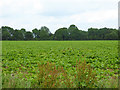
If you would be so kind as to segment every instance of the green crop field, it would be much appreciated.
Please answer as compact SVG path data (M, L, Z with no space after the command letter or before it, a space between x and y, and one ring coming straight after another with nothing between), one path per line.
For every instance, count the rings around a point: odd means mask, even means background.
M39 87L39 88L43 87L47 88L48 87L64 87L62 88L69 87L73 87L77 88L82 87L95 88L93 87L106 88L117 88L118 86L118 63L119 65L118 56L118 41L2 41L2 78L3 88L14 88L27 87L27 88L31 87L35 88ZM54 72L45 77L49 71L53 72L53 68L52 70L48 70L52 65L53 63L57 69L54 68L56 74L58 67L62 67L61 72L62 70L66 72L66 74L60 74L59 77L52 77L54 76ZM79 67L79 72L77 72L78 69L75 67L79 66L80 68ZM91 68L87 67L87 65L89 66L90 64ZM65 78L69 78L66 81L65 80L64 82ZM94 84L95 85L90 85L90 83ZM77 77L76 79L76 75L78 75ZM60 83L58 86L58 82ZM88 71L91 70L91 72ZM52 80L50 78L51 76Z

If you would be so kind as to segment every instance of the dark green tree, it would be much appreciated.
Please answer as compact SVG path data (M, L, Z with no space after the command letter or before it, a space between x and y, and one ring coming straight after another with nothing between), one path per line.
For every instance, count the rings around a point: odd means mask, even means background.
M79 35L80 39L81 40L88 40L88 33L89 32L85 31L80 30L80 37Z
M36 28L32 30L33 36L35 40L38 40L40 37L40 31Z
M24 40L24 38L23 33L19 30L15 29L13 35L12 39L15 40Z
M120 31L116 30L118 29L106 28L107 27L98 29L96 28L89 28L88 31L84 31L80 30L74 25L72 23L68 29L66 28L59 28L53 35L50 31L46 26L41 27L41 29L40 30L36 29L36 28L31 31L33 32L27 31L23 28L19 30L15 29L15 31L13 28L6 26L2 26L0 29L2 34L1 33L0 35L2 35L2 41L3 40L118 40L119 37L120 39L120 35L118 35Z
M38 31L40 32L39 35L40 40L49 40L49 37L51 33L49 30L50 29L45 26L41 27L42 28Z
M50 33L49 38L49 40L54 40L54 34Z
M28 31L25 33L25 40L33 40L33 36L32 32Z
M21 28L21 30L20 30L23 36L23 40L25 40L25 36L26 30L27 29Z
M68 40L69 38L69 34L67 28L63 27L65 28L61 28L57 30L56 29L55 36L55 40Z
M106 33L105 36L105 38L103 39L108 40L118 40L118 31L117 30L113 30L109 33Z
M81 33L81 31L74 25L73 24L69 26L71 27L68 28L69 37L69 40L80 40L81 35L80 37Z
M10 27L6 26L2 26L1 28L2 32L2 39L5 40L12 40L14 29Z
M91 40L95 40L100 39L99 34L101 35L97 28L89 28L88 31L88 39Z

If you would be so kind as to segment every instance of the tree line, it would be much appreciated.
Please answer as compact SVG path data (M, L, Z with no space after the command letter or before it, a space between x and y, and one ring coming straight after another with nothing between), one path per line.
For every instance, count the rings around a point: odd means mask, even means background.
M43 26L39 29L36 28L34 29L30 32L31 31L26 31L26 29L22 28L20 30L11 28L12 27L6 26L2 26L0 29L1 32L2 30L2 40L118 40L118 31L117 29L109 28L99 28L101 29L95 28L89 28L88 31L79 30L76 26L72 24L72 25L69 26L69 28L64 27L62 28L58 28L60 29L56 30L54 34L50 32L49 28L48 28L45 26Z

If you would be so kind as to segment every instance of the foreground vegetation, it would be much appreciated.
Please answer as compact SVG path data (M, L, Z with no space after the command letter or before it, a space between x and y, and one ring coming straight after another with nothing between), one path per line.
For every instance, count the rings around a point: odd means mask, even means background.
M71 87L78 88L116 88L118 87L118 63L119 65L118 56L118 42L116 41L2 41L2 82L3 88L23 88L21 87L28 88L62 88L60 87L65 88Z

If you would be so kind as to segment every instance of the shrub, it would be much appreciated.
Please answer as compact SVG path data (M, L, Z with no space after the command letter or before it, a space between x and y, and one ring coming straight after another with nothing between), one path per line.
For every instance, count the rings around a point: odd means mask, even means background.
M39 65L38 81L38 86L36 87L47 88L66 88L64 87L71 88L94 88L97 81L96 74L92 69L90 65L86 64L85 60L84 62L79 61L78 63L77 61L76 68L76 74L73 76L69 76L71 75L67 73L63 68L64 67L58 67L58 68L54 65L56 64L49 63L40 65L39 63L38 67Z
M76 70L77 72L75 76L75 81L77 89L78 88L93 88L97 85L95 85L97 82L96 74L91 67L90 64L86 64L85 59L84 62L80 62L82 61L77 62L76 66Z
M63 67L62 68L58 67L58 69L54 64L47 62L47 64L44 64L40 65L39 63L38 67L39 65L38 79L38 87L45 88L54 88L59 87L60 83L58 83L62 80L58 79L58 76L60 76L60 73L63 72L64 72Z

